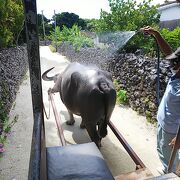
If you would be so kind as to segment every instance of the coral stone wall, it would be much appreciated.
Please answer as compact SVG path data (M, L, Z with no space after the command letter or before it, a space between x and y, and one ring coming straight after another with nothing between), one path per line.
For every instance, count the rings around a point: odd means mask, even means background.
M3 103L3 108L1 107L0 114L0 115L5 112L6 113L8 113L10 110L12 106L13 101L15 100L17 91L22 80L27 71L28 65L28 60L26 47L18 47L16 48L1 49L0 52L0 101L2 107L2 103Z

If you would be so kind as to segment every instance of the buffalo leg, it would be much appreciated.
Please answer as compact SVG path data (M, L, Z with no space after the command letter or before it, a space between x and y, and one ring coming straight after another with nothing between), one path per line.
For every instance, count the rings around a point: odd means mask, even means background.
M66 121L66 124L69 125L73 125L75 122L72 112L68 110L69 116L70 116L70 120Z
M86 128L84 123L83 118L80 125L81 130L82 129Z
M88 124L86 124L86 128L90 137L93 142L95 142L95 143L99 149L100 146L101 148L101 142L98 134L96 129L96 125Z
M59 85L58 87L57 83L52 87L54 88L49 88L48 93L48 94L53 93L59 92Z
M48 94L53 93L59 92L57 90L53 88L49 88L48 90Z

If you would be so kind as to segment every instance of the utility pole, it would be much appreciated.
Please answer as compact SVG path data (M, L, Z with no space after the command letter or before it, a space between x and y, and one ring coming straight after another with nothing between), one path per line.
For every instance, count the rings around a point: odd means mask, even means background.
M57 53L57 41L56 28L56 18L55 9L54 11L54 17L55 29L55 41L56 51Z
M42 13L42 19L43 31L43 39L45 42L45 46L46 44L46 37L45 32L44 19L43 10L41 11Z

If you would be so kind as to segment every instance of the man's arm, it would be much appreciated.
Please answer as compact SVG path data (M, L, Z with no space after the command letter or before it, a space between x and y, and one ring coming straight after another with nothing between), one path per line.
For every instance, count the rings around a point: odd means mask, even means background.
M147 33L154 36L156 38L157 42L160 47L161 51L166 55L164 56L170 55L172 52L173 54L173 52L170 45L168 44L158 31L157 31L151 27L148 26L140 29L145 33Z

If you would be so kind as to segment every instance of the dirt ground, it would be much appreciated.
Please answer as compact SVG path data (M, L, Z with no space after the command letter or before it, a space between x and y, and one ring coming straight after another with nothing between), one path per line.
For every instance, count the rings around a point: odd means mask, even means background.
M16 115L18 115L18 120L12 129L12 133L8 139L5 147L6 151L0 159L0 180L27 180L31 142L33 123L31 98L29 77L27 74L27 79L24 80L20 88L16 98L15 105L10 114L11 120ZM111 120L119 130L132 148L144 163L154 176L158 176L159 174L156 169L161 165L156 150L156 128L150 124L146 123L146 118L137 114L137 113L128 107L116 105ZM102 140L102 146L100 150L112 173L115 176L122 173L130 172L135 170L135 164L109 128L108 131L108 136ZM80 117L76 116L76 122L74 126L67 126L64 122L68 119L68 115L66 109L60 100L59 94L55 94L54 97L56 105L61 117L65 138L68 144L84 143L90 141L86 131L79 128L80 121ZM67 65L69 63L66 58L57 53L51 53L48 47L45 46L40 48L41 64L42 72L52 67L56 67L52 72L52 74L63 70ZM45 119L46 137L46 146L55 146L59 145L59 140L53 114L51 109L51 119ZM48 82L42 81L43 97L46 111L48 111L49 104L47 94L48 88L53 86L53 82Z

